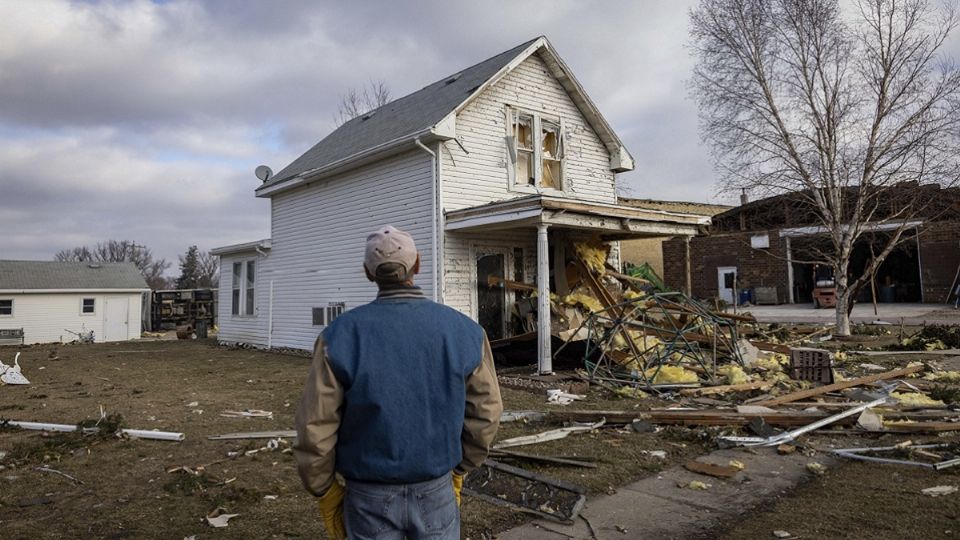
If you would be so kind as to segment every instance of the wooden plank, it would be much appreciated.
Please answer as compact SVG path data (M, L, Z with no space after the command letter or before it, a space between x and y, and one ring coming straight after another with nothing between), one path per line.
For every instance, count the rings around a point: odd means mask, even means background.
M727 466L712 464L692 460L685 463L684 468L692 472L706 475L718 478L734 478L740 470L735 467L727 465Z
M884 431L888 432L903 433L930 433L939 432L960 431L960 423L954 422L915 422L911 423L895 424L884 423Z
M681 395L690 396L701 396L721 394L731 392L747 391L768 388L774 385L774 382L768 381L755 381L746 383L706 387L691 389L685 389L680 391Z
M769 400L754 403L754 405L769 407L800 400L827 393L884 380L892 379L919 372L926 368L922 365L918 365L873 375L853 379L819 387L786 394Z
M546 456L542 456L508 450L492 450L490 452L490 456L510 457L553 464L566 465L587 468L597 468L598 466L594 463L558 457Z

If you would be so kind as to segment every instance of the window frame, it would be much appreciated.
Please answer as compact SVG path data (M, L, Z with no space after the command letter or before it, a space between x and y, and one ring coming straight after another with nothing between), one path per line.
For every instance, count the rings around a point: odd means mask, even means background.
M96 297L80 297L80 316L95 316L97 313L96 304L97 306ZM89 312L85 311L85 303L89 299L92 303L92 311Z
M231 318L247 318L256 317L258 305L256 294L256 283L258 259L254 257L235 259L231 261L231 282L230 286L231 296ZM253 268L253 282L249 278L251 264Z
M510 105L505 107L506 155L508 186L509 190L527 193L540 193L544 192L565 194L568 188L566 180L566 127L562 117L546 115ZM518 138L517 127L520 118L525 116L532 118L532 155L534 174L534 183L518 183L517 168L520 152L526 153L531 151L518 146ZM558 156L554 158L544 158L543 144L544 140L543 129L545 123L556 126L557 132L556 152ZM559 176L557 180L558 187L544 186L543 163L545 159L558 162Z
M316 306L311 308L311 312L312 326L321 326L326 327L346 311L346 303L342 301L338 302L329 302L324 306Z
M6 314L0 313L0 318L13 318L15 315L15 303L14 298L0 298L0 302L10 302L10 313Z

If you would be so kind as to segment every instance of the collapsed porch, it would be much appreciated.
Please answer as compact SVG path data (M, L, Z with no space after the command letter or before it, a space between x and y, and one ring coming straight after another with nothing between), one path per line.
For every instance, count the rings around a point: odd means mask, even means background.
M535 286L507 279L505 268L493 273L478 264L475 288L486 284L506 290L507 287L535 289L537 304L535 308L538 370L542 374L552 373L551 320L550 293L562 295L569 293L567 278L568 268L573 262L573 243L593 238L608 243L626 239L660 237L691 237L700 233L710 221L709 217L685 213L637 208L605 203L577 201L542 195L514 199L448 212L445 216L445 231L450 235L461 233L517 233L529 235L536 231L536 261ZM616 270L620 270L615 248L611 256ZM475 314L482 324L486 322L477 310Z

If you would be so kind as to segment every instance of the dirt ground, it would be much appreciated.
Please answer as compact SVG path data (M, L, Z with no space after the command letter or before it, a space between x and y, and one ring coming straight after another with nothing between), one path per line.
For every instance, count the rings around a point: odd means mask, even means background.
M20 362L31 386L0 386L0 418L70 424L99 418L101 406L107 414L121 414L126 427L183 432L187 438L181 443L45 433L0 428L0 520L0 536L7 538L205 538L273 538L324 537L313 498L302 490L288 444L248 455L244 452L265 446L266 440L210 441L206 436L225 433L292 429L294 413L309 362L307 357L217 346L211 341L145 341L112 344L23 347ZM920 537L950 537L960 534L956 520L960 512L960 493L934 499L919 495L919 489L940 484L960 485L960 470L933 473L918 469L852 464L829 470L826 475L717 534L725 538L771 538L773 530L782 529L805 538ZM589 460L598 464L596 470L518 463L524 468L586 487L590 496L604 493L713 449L712 431L669 427L654 434L611 428L521 449L525 452ZM465 538L486 538L529 519L527 515L466 497L462 511ZM612 399L598 389L576 408L621 410L662 405L655 400ZM548 409L543 394L503 387L506 410ZM535 433L550 428L539 424L510 423L502 426L499 439ZM212 529L203 518L217 507L239 515L224 529ZM220 417L225 410L272 410L274 419ZM0 346L0 359L9 364L16 349ZM643 451L666 450L668 459L658 459ZM182 465L200 473L166 472ZM76 477L77 481L37 467L52 469Z

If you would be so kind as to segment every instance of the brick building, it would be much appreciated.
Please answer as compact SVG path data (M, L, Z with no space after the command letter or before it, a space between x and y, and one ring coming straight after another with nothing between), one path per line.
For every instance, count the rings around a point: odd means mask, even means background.
M817 249L829 249L828 239L812 214L795 194L786 194L743 204L715 216L708 234L686 239L678 237L663 242L664 278L668 286L690 292L697 298L720 298L728 302L745 294L751 295L752 302L767 304L810 302L814 277L813 255ZM936 201L917 217L904 222L890 218L880 219L866 228L869 232L857 242L851 261L851 274L860 276L871 255L871 245L876 252L894 228L905 225L904 239L879 268L876 277L877 297L880 302L945 302L960 267L960 190L923 186L923 198ZM870 301L872 294L869 285L860 292L859 301Z

